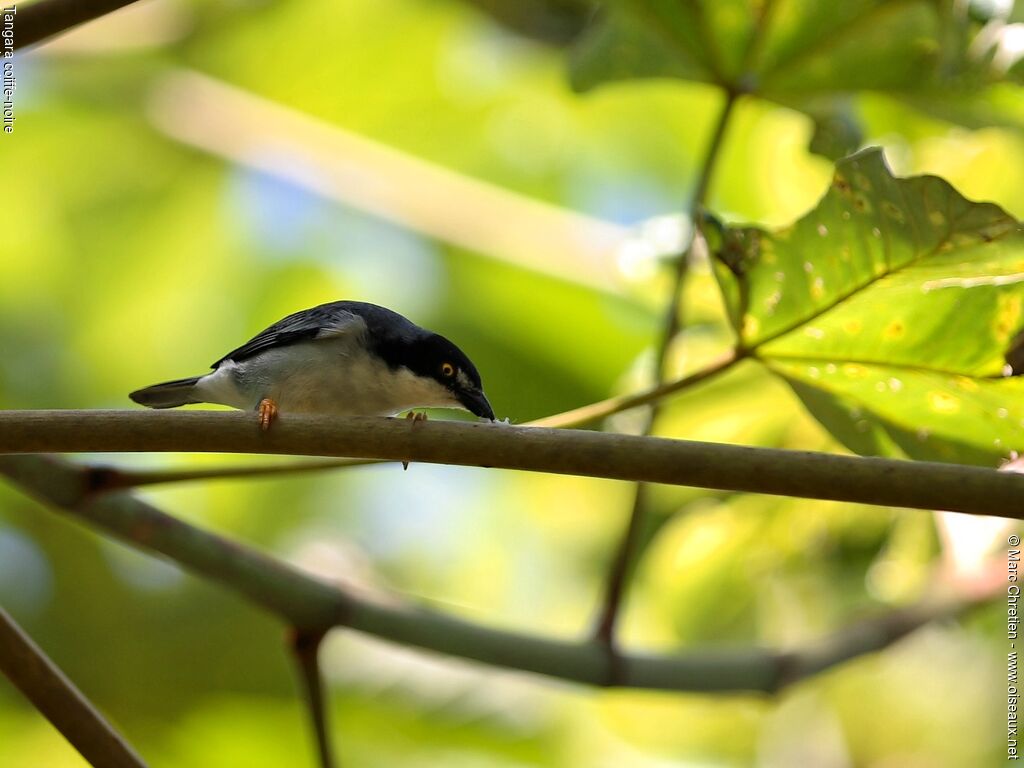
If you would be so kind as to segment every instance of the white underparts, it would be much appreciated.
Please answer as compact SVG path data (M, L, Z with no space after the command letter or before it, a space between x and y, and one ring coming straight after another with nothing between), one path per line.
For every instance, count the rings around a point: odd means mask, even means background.
M462 407L447 388L431 378L417 376L404 366L393 370L348 337L331 338L269 349L254 357L238 363L227 361L196 384L194 393L205 401L248 410L255 409L261 399L267 397L275 401L282 412L307 413L330 413L340 415L390 415L414 407Z

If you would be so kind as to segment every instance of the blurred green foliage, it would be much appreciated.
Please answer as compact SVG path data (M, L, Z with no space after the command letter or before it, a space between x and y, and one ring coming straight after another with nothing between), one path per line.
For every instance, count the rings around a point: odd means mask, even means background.
M744 54L765 2L613 2L592 17L588 3L538 1L536 14L514 14L516 3L403 0L178 2L159 0L110 16L18 60L18 131L0 142L5 188L0 224L0 408L127 407L126 392L148 382L200 372L223 352L290 311L343 297L383 303L457 340L477 363L498 414L520 422L634 388L646 379L669 280L656 261L620 261L619 289L600 291L451 247L180 143L152 120L152 94L168 71L192 68L430 162L558 206L629 226L683 208L727 84L757 91L735 110L706 206L726 222L755 222L764 241L811 210L788 270L829 266L817 228L842 229L841 208L813 210L828 189L833 167L808 147L824 116L840 114L851 129L830 154L881 143L896 175L936 173L968 199L992 200L1012 216L1024 216L1024 151L1019 62L1005 66L998 47L971 47L987 18L955 16L945 2L775 2L761 47ZM777 699L592 691L421 655L339 632L325 651L339 750L351 765L661 766L922 765L954 768L993 765L1003 756L1001 613L994 608L960 624L926 629L890 650L801 685ZM334 579L383 586L483 623L572 637L586 630L632 495L626 483L413 465L369 467L315 477L198 484L145 492L157 505ZM0 600L155 765L311 766L313 756L280 625L230 595L64 521L0 487ZM932 587L935 567L959 557L928 514L657 487L655 516L624 617L624 640L638 648L808 643L865 611L911 600ZM892 411L880 407L879 371L861 381L846 371L829 384L781 358L771 363L793 386L751 361L669 402L658 428L678 437L807 449L842 450L816 417L851 448L875 453L915 445L918 423L935 415L907 407L910 379ZM936 291L941 310L920 309L921 337L898 348L901 361L924 353L970 377L995 371L994 346L976 339L1000 297L1020 296L1011 284L972 287L970 315ZM697 367L745 330L708 264L697 264L685 293L686 328L671 357L676 369ZM79 767L81 759L8 687L0 685L0 764ZM963 458L990 462L1017 446L982 391L944 439ZM894 304L909 313L919 306L880 295L884 282L858 293L865 340ZM92 457L125 465L237 463L237 457ZM852 348L797 334L778 339L811 356L852 356ZM746 277L752 296L777 271L760 265ZM932 279L978 276L936 259ZM791 307L794 319L816 301L811 280ZM584 24L569 53L534 41L573 39L582 8ZM958 263L983 247L972 240L949 256ZM907 186L874 166L872 181ZM738 82L747 55L758 76ZM634 426L628 413L612 420L613 429ZM943 185L946 202L969 205Z

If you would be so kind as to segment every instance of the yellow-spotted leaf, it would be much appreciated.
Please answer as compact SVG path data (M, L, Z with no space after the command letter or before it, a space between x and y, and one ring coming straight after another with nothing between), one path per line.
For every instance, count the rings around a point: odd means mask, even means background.
M1024 227L996 205L969 201L942 179L931 176L896 178L890 172L879 149L870 149L839 162L830 188L813 211L787 229L769 232L756 228L707 228L715 253L715 267L740 344L786 379L816 417L850 448L865 453L904 453L913 457L991 463L1012 449L1024 448L1024 386L1011 376L1017 335L1024 326Z
M982 379L895 366L824 363L800 363L768 359L768 367L784 377L809 410L842 444L863 455L904 455L918 459L992 465L1011 451L1024 447L1024 381L1018 378Z

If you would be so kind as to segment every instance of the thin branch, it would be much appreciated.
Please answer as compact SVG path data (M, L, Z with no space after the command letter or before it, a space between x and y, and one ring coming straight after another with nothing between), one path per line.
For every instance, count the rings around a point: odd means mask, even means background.
M139 411L0 411L0 454L58 452L222 452L354 457L520 470L926 509L937 509L1024 519L1024 476L973 466L829 454L596 432L448 421L427 421L413 424L403 418L282 415L268 433L261 432L251 414L238 412Z
M247 478L262 478L284 474L296 474L333 469L372 465L379 462L372 459L336 459L256 465L181 469L136 470L102 466L93 467L95 491L121 490L129 488L181 482Z
M758 13L742 60L740 81L725 86L725 99L712 133L688 208L693 231L690 243L676 260L674 281L663 326L663 333L657 350L655 370L659 384L663 384L668 376L669 353L673 342L680 331L683 290L693 249L699 238L697 221L706 198L734 109L740 97L750 89L752 84L748 75L756 61L773 8L773 0L765 0ZM595 638L607 648L613 662L615 658L614 635L627 581L639 547L648 511L648 488L642 483L637 485L627 527L614 556L607 578L600 612L595 629ZM651 435L663 402L658 398L653 400L644 423L643 435ZM732 359L721 370L729 367L741 357L743 353L735 353Z
M541 418L528 423L528 426L551 428L572 428L586 425L618 413L653 403L671 394L681 391L718 375L728 370L745 357L746 353L730 349L716 358L703 368L676 380L662 383L638 393L613 397L568 411Z
M300 633L315 634L334 626L343 626L393 642L488 664L591 685L609 685L609 662L605 649L592 642L567 642L493 629L393 600L377 601L327 584L252 549L200 529L164 513L127 493L91 494L89 470L49 456L0 456L0 471L22 490L147 552L164 555L197 574L236 591L296 627ZM615 678L614 685L650 689L711 692L756 691L769 693L861 654L879 651L911 630L930 621L955 615L991 597L974 595L929 602L877 616L851 631L846 629L804 651L782 652L758 648L692 650L680 655L623 654L620 658L621 674Z
M704 203L723 143L728 124L740 94L728 92L714 127L688 209L693 231L690 242L676 260L673 284L663 324L663 331L656 354L655 369L659 384L666 383L670 348L680 329L681 321L680 315L683 290L693 247L698 236L696 222L701 207ZM652 404L650 422L656 419L659 401L655 400Z
M797 681L809 678L864 654L868 649L881 650L928 623L952 619L969 604L979 605L998 596L1000 589L994 584L983 593L968 598L963 602L925 600L917 604L875 615L853 623L821 641L789 655L782 663L776 683L781 689Z
M290 639L290 646L295 658L302 682L304 695L313 728L321 768L334 768L335 762L331 745L330 733L323 689L323 683L319 659L319 650L324 636L323 632L306 633L292 632Z
M659 383L664 383L668 376L669 352L681 326L681 310L683 290L691 253L697 238L696 218L707 194L733 110L740 95L734 91L728 91L713 130L689 207L694 234L689 244L676 260L674 279L655 361L655 374ZM606 581L595 631L595 638L607 647L611 656L615 656L614 633L631 567L634 561L646 520L648 507L648 491L642 483L636 487L628 523L613 557ZM652 400L642 431L645 436L650 434L659 415L661 399Z
M107 768L145 768L145 762L78 689L17 624L4 609L0 607L0 670L53 725L90 764Z
M14 47L17 52L88 21L92 20L135 2L135 0L40 0L30 5L24 5L16 11ZM3 6L13 5L13 1Z

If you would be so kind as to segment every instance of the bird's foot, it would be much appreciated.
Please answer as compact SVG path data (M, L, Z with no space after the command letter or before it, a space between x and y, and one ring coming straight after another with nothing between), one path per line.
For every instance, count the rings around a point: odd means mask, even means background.
M406 415L406 420L414 423L420 423L428 420L428 415L424 412L409 411ZM407 470L409 465L409 461L402 461L403 470Z
M272 423L278 415L278 407L275 401L269 398L264 398L259 403L257 408L259 425L262 431L266 431L270 429Z

